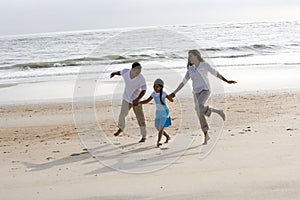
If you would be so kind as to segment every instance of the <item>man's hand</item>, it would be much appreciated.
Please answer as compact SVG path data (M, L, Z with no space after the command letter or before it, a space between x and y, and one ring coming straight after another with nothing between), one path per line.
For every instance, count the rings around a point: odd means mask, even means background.
M134 106L138 106L139 103L139 99L135 99L134 101L133 99L132 105Z
M116 75L120 76L121 74L121 72L119 71L115 72L114 72L110 74L110 78L112 78Z

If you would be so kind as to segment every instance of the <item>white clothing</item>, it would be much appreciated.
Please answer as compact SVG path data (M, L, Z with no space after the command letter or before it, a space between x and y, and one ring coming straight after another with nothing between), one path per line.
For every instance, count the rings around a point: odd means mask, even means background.
M208 78L208 73L209 71L212 75L217 76L218 72L217 70L212 67L206 62L200 62L199 66L196 69L195 65L190 66L182 82L184 84L186 84L190 78L192 79L193 93L199 93L203 90L210 90L210 86Z
M125 87L123 95L123 99L129 103L132 103L139 95L142 90L146 90L147 88L145 79L142 74L140 74L132 79L131 77L130 79L130 69L123 69L120 73L123 78L125 83Z

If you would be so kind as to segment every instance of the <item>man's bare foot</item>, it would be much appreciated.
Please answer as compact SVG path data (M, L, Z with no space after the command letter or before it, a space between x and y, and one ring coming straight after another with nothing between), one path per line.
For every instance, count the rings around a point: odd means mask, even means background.
M142 143L146 141L146 138L140 138L142 139L138 142L141 143Z
M217 110L216 113L219 114L219 115L225 122L226 116L225 118L225 114L223 110Z
M162 143L157 142L157 147L159 147L163 144Z
M117 131L117 132L114 133L114 136L119 136L119 134L123 131L119 128Z

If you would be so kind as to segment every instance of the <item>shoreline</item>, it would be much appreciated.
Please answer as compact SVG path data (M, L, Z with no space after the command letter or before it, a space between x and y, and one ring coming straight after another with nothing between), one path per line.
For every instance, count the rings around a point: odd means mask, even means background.
M10 106L21 106L41 104L41 105L54 104L71 104L74 102L83 102L87 101L88 103L93 98L95 102L100 101L105 101L110 100L111 95L105 95L103 96L97 96L96 98L92 97L83 97L74 101L74 99L72 98L59 98L34 100L30 100L30 101L26 100L11 102L0 102L0 106L5 106L3 107ZM286 93L284 92L291 93L296 93L300 92L300 88L287 88L285 89L262 90L245 91L239 92L229 92L222 94L211 94L212 97L219 96L217 95L226 96L224 97L228 96L249 95L260 95L276 93ZM177 95L181 98L187 98L191 97L192 99L192 93L189 94L180 95ZM117 100L120 98L114 98L116 99L111 99L113 100Z
M31 83L9 84L1 84L8 87L0 87L0 97L1 95L0 105L15 104L47 102L72 102L75 94L74 92L75 86L87 90L92 89L91 93L82 92L78 98L79 101L90 96L95 96L96 100L121 98L123 90L123 84L120 77L112 79L108 79L108 73L103 80L97 75L88 75L88 77L81 77L89 79L76 81L76 79L50 81ZM237 85L228 85L218 80L213 77L209 77L211 84L212 94L222 94L253 93L264 91L269 91L300 90L300 80L297 76L300 72L300 67L282 68L277 67L269 68L231 68L227 69L225 68L217 68L220 73L225 77L237 81ZM176 88L184 75L184 71L180 70L174 70L166 67L165 69L160 71L160 76L166 83L166 91L169 92ZM146 80L148 87L147 93L152 90L153 79L154 81L157 77L157 73L151 70L146 70L142 72ZM183 90L179 94L182 96L190 96L192 92L190 87L185 86ZM161 66L154 62L149 65L149 69ZM118 65L116 70L123 68L126 65ZM109 71L114 71L110 69Z

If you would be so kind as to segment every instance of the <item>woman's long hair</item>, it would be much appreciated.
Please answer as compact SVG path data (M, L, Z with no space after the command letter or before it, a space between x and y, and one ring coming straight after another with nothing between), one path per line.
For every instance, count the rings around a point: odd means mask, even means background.
M197 57L197 59L201 62L205 62L205 61L202 57L200 52L196 49L192 49L191 51L190 49L188 53L192 53L193 55Z

